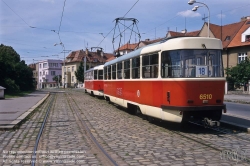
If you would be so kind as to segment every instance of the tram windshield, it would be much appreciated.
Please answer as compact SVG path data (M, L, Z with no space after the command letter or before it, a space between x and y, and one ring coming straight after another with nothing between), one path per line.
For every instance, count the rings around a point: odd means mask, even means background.
M222 59L221 50L210 50L208 49L204 50L200 50L196 49L198 50L178 50L166 51L162 52L161 59L161 74L162 78L169 78L169 77L173 78L186 77L190 78L203 77L223 77L223 70Z

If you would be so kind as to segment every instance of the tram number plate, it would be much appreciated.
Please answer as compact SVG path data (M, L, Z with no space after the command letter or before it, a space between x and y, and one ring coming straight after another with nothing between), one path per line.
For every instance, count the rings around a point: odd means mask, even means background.
M212 94L200 94L199 98L202 100L212 99Z
M207 66L196 66L196 77L204 77L208 76L208 70Z

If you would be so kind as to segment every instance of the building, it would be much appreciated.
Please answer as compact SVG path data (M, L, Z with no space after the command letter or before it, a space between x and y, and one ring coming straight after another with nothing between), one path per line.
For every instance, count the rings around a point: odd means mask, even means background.
M39 87L38 84L38 63L33 63L28 66L32 69L33 75L33 76L35 83L34 81L36 89L40 88Z
M79 67L81 62L85 63L84 62L85 56L86 58L86 69L88 69L98 65L104 64L109 58L114 57L114 55L113 54L105 53L99 50L98 50L95 52L90 52L87 48L84 52L84 50L79 50L73 51L66 57L65 61L65 75L63 74L63 70L62 70L62 78L63 84L65 79L65 87L75 87L75 85L79 83L75 75L75 73ZM62 61L62 65L64 64Z
M60 76L62 72L61 73L62 65L62 61L60 60L47 59L49 60L44 60L37 63L38 71L38 89L45 88L47 88L58 87L60 83L57 82L52 79L56 76Z
M131 44L127 43L128 44L125 44L118 48L115 52L116 55L121 56L126 54L134 50L138 45L138 43Z
M223 50L222 54L223 60L223 65L225 69L233 67L240 63L241 61L246 59L246 57L250 57L250 40L249 42L250 36L250 17L248 16L249 17L244 17L238 22L221 26L209 23L210 35L210 37L221 39L223 46ZM207 33L208 27L207 23L204 23L203 27L198 35L199 36L207 37Z

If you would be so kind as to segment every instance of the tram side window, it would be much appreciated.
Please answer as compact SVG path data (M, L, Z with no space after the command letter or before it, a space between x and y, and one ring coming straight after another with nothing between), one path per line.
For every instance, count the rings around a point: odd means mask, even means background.
M108 66L107 69L107 79L110 80L111 78L111 66Z
M126 60L125 62L124 60L124 79L130 79L130 60Z
M107 67L104 67L104 80L107 80Z
M116 64L113 64L112 67L112 79L116 79Z
M94 80L97 80L97 70L94 70Z
M171 73L172 75L171 69L172 71L171 66L171 59L169 55L169 52L163 52L161 56L162 56L161 59L162 63L161 61L161 77L163 78L167 78L172 76Z
M142 77L145 78L157 78L158 76L158 54L155 54L151 55L146 55L142 57Z
M118 63L117 64L117 77L118 79L122 79L122 62Z
M98 80L103 80L103 70L98 70Z
M136 57L138 58L133 58L132 61L132 77L133 79L140 78L140 57Z

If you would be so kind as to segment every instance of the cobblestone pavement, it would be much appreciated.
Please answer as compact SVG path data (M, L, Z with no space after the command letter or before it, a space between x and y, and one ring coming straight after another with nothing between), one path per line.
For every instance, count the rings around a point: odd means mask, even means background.
M81 92L75 91L67 91L75 102L67 100L65 93L57 93L55 101L49 116L38 147L39 152L37 161L68 161L59 165L106 165L95 151L91 141L86 136L86 132L80 125L73 110L73 103L80 109L81 117L87 124L91 132L109 155L120 165L149 165L153 166L170 165L178 166L195 165L205 165L209 166L218 165L248 165L250 163L242 162L241 159L231 155L244 151L246 156L250 157L250 144L244 140L239 141L237 138L229 135L220 135L207 132L182 132L185 136L199 139L205 141L207 140L208 144L227 150L227 154L216 150L174 133L170 127L151 123L139 117L128 114L124 109L119 108L100 99L95 98ZM19 151L32 151L35 144L35 140L40 128L45 112L46 102L33 116L16 131L0 131L0 149L2 152ZM249 138L248 133L238 133L238 135L245 138ZM58 163L48 163L45 165L58 165ZM3 165L11 165L11 163L0 163ZM4 161L3 152L0 161ZM70 162L74 159L74 163Z
M37 108L35 113L23 124L20 127L20 128L9 131L0 131L0 150L1 154L0 159L0 165L14 165L18 164L23 165L30 165L29 161L30 161L32 153L39 130L45 114L44 110L47 107L48 101L45 101L44 104ZM18 154L16 152L21 152ZM22 161L22 163L18 163Z
M150 123L136 116L132 116L121 109L117 109L114 105L107 104L104 100L100 100L79 92L74 94L74 98L91 125L92 131L99 140L99 142L103 142L103 146L108 149L109 149L110 153L116 153L124 161L129 165L237 165L248 165L248 163L226 158L221 159L221 155L222 153L188 139L175 134L165 128ZM208 140L208 144L212 144L232 152L235 151L244 151L248 154L250 149L249 144L241 140L239 141L232 137L223 137L219 135L204 132L199 134L183 133L191 137L195 136L203 140ZM239 133L239 135L249 138L248 133Z

